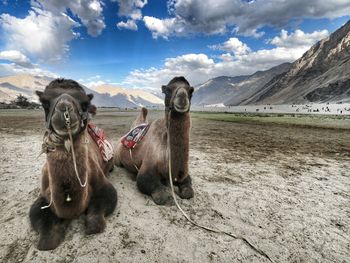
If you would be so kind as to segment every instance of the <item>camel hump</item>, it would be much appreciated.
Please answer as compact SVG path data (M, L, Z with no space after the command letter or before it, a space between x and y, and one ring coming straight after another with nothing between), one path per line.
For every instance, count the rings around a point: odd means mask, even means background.
M148 110L146 108L142 107L140 112L133 124L133 128L134 127L140 124L145 123L149 123L147 122L147 118Z
M148 113L148 111L144 106L143 108L142 106L140 115L142 115L143 121L146 122L146 118Z

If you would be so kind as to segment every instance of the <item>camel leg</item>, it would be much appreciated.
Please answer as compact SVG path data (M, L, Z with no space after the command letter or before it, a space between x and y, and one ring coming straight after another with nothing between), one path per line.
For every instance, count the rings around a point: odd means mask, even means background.
M136 180L138 189L143 193L151 196L154 202L159 205L164 205L168 203L172 200L171 194L167 191L167 189L161 182L161 177L155 174L151 173L141 173L139 172Z
M117 204L117 194L116 190L111 183L107 182L105 185L98 190L92 193L92 196L87 210L86 221L85 220L86 230L85 229L86 235L99 233L103 231L106 225L105 221L105 217L109 215L114 211Z
M183 181L179 182L176 183L176 184L179 188L179 192L178 194L180 198L185 199L189 199L193 197L194 196L194 192L192 186L192 181L190 176L188 175Z
M51 250L56 248L64 239L66 229L68 225L69 221L59 218L54 214L50 208L41 209L41 207L48 205L48 204L44 197L39 197L33 204L30 209L30 213L29 213L31 224L34 230L38 232L40 236L37 248L40 250Z

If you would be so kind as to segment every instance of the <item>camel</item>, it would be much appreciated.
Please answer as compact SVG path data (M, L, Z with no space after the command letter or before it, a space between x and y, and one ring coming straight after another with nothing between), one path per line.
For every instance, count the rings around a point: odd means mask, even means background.
M116 190L106 177L113 168L114 164L113 158L108 160L101 153L99 147L94 141L88 130L90 128L89 115L95 113L96 107L90 103L94 94L86 94L83 88L76 81L64 79L56 79L45 88L44 92L36 91L45 113L45 122L47 130L44 136L43 151L47 156L46 161L42 169L41 188L40 195L31 207L29 214L31 225L39 234L39 241L37 246L39 250L50 250L55 248L63 241L66 229L71 219L76 218L82 214L86 214L85 220L86 234L95 234L103 231L105 227L105 217L114 212L117 202L117 194Z
M116 166L123 167L132 172L137 174L136 180L138 189L143 193L151 196L154 202L159 205L170 204L172 197L167 188L169 172L168 137L171 150L170 154L171 158L171 169L173 184L178 187L178 194L180 198L187 199L194 197L191 178L188 172L189 152L189 136L191 124L190 113L190 106L193 89L184 77L174 77L168 84L162 87L162 91L165 95L165 118L158 119L149 124L148 130L141 141L131 151L120 142L115 149L114 153ZM131 127L132 129L140 124L147 123L147 108L143 108Z

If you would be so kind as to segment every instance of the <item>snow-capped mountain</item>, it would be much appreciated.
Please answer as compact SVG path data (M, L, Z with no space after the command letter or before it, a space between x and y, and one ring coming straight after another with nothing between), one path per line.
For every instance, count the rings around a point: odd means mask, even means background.
M109 85L104 85L93 89L83 86L87 93L93 93L94 97L93 102L96 106L113 107L130 108L144 106L148 107L153 106L159 106L163 104L162 99L146 91L138 90L130 90ZM23 74L21 75L16 75L12 76L0 77L0 102L10 103L12 101L20 94L25 95L30 101L39 102L34 92L36 90L42 90L54 79L44 76L35 76L27 74Z

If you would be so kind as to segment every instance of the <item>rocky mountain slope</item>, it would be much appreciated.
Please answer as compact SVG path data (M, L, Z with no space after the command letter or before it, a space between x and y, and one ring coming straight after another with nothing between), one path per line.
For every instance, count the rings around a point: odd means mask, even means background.
M163 104L163 101L158 97L145 91L135 90L129 90L112 86L108 87L110 92L102 87L95 90L83 86L87 93L93 93L94 97L93 101L96 106L131 108L141 106L158 106ZM19 75L3 77L0 78L0 102L10 103L12 101L16 98L19 93L29 98L29 100L37 102L38 100L34 92L36 90L42 90L54 79L43 76L35 76L25 74Z
M196 91L193 96L193 103L196 105L213 105L217 104L232 105L238 105L244 100L249 97L253 95L261 88L272 79L276 76L280 74L289 70L291 63L285 63L264 71L259 71L251 75L247 76L228 77L224 76L219 77L212 79L197 87L196 86Z
M346 24L333 33L328 37L320 41L313 46L299 59L293 63L291 67L287 72L276 77L268 83L255 94L246 99L242 104L285 104L315 102L350 102L350 20Z

